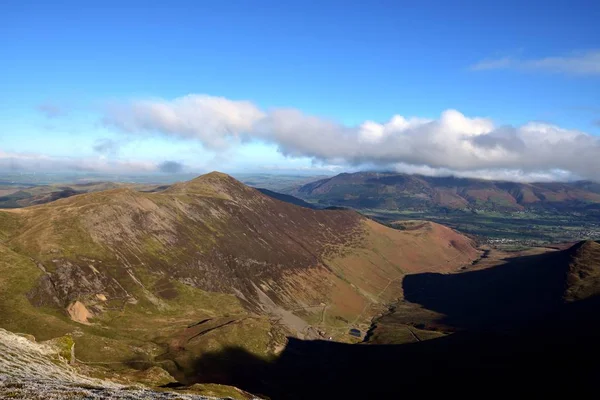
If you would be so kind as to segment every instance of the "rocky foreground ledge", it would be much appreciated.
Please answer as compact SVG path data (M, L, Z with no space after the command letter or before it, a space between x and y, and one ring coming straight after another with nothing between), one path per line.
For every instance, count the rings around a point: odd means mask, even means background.
M82 374L69 363L69 354L71 350L64 341L53 341L42 343L36 343L32 337L22 336L10 332L0 328L0 398L43 400L83 399L107 399L138 400L145 399L169 400L173 399L190 400L198 400L224 398L166 391L152 390L141 385L125 385L106 380L92 378Z

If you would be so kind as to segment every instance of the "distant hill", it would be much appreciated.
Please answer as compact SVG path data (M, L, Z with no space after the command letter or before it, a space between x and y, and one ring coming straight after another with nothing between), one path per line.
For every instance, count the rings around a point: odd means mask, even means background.
M43 204L54 201L58 199L69 197L79 194L112 189L119 187L133 186L131 185L108 182L95 182L91 183L83 183L67 185L39 185L21 186L16 190L9 190L0 191L0 208L16 208L25 207L33 205Z
M387 172L359 172L357 173L343 173L331 178L319 180L296 188L291 194L307 200L317 201L325 206L342 206L358 209L405 210L428 210L432 209L514 211L531 210L584 210L590 207L597 207L600 202L600 184L587 181L567 183L552 182L530 183L522 183L451 177L433 177Z
M257 188L257 190L266 195L272 198L302 207L312 209L319 209L319 207L293 196L272 191L267 189L261 188Z
M127 183L101 182L90 182L88 183L80 183L53 185L30 185L28 186L18 185L16 189L9 190L9 186L0 185L0 208L18 208L48 203L63 198L71 197L75 195L119 188L130 188L135 190L152 192L167 189L168 185L145 184L139 183L135 184Z

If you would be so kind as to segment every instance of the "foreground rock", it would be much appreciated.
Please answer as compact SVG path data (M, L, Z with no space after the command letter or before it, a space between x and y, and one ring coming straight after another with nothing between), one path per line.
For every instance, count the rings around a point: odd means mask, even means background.
M83 375L75 368L61 355L62 345L57 345L56 342L46 344L42 343L36 343L25 337L0 329L0 398L35 399L45 400L58 399L121 399L125 400L152 399L183 399L196 400L215 398L191 394L150 390L140 385L128 386L105 380L97 379ZM220 393L236 392L236 388L222 387ZM189 389L199 391L211 389L200 387Z

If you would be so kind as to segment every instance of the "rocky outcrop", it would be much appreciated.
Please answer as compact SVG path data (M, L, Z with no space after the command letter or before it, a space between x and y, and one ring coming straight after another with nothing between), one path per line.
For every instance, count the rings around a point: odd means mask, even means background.
M90 399L105 399L138 400L145 399L168 400L182 399L189 400L206 400L210 398L200 395L163 391L155 391L140 385L128 386L113 382L89 377L82 374L64 357L65 347L73 348L73 342L62 338L45 343L37 343L0 328L0 398L16 398L36 400L81 398ZM152 376L152 383L158 375L164 382L166 371L154 368L147 372L146 376ZM232 392L245 393L234 388L228 388ZM238 396L238 398L254 398ZM190 388L194 391L199 388Z

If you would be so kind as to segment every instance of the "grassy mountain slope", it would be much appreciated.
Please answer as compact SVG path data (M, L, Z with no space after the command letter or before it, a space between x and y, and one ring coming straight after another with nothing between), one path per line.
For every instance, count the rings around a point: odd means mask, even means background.
M197 355L224 347L239 346L260 357L270 357L285 343L285 335L309 338L332 336L340 340L350 340L347 334L349 327L367 327L372 316L382 311L385 303L401 294L400 279L407 273L454 270L478 256L469 239L436 223L400 231L382 226L351 211L315 211L275 200L221 173L211 173L157 192L140 192L125 188L77 195L42 205L0 212L0 308L0 326L13 331L30 333L44 339L71 333L78 347L78 357L82 362L141 367L160 365L180 379L194 372Z

